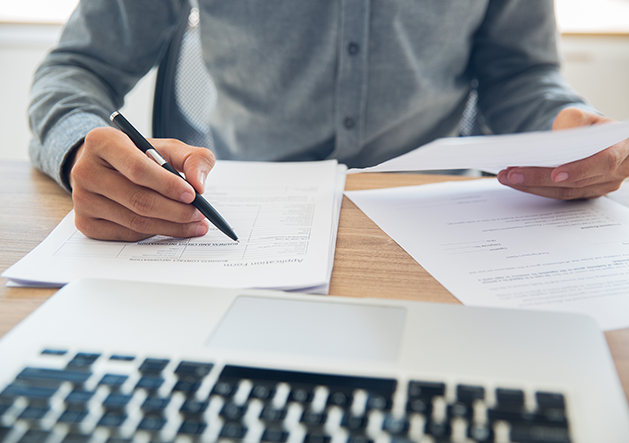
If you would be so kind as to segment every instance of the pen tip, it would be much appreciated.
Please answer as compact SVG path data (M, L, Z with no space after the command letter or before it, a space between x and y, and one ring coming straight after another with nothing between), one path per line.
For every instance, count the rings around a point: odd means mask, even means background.
M110 116L110 120L113 121L115 120L113 119L119 115L119 112L118 111L114 111Z

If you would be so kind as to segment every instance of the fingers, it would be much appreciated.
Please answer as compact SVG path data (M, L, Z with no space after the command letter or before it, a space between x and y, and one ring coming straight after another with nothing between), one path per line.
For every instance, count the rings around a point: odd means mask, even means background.
M552 198L566 200L586 198L596 198L618 189L625 178L629 176L629 141L625 140L587 158L562 165L556 168L526 167L511 167L500 172L497 177L500 183L521 191ZM565 108L557 116L553 124L553 130L558 130L613 121L608 118L576 108Z
M564 184L554 184L550 178L550 168L512 168L517 170L524 169L540 169L534 173L537 176L542 178L538 181L528 180L529 185L512 183L509 178L510 169L500 171L497 177L499 182L516 190L554 199L565 200L586 199L599 197L616 190L620 187L622 180L612 181L602 181L598 183L576 185ZM546 170L545 176L541 170ZM537 183L547 183L537 185Z
M126 135L112 128L99 128L89 133L77 155L70 173L75 209L75 222L79 230L89 237L101 239L134 241L158 234L176 237L189 237L206 234L209 226L202 215L189 203L194 199L195 189L183 179L161 167L133 145ZM191 147L173 140L159 140L160 148L164 157L173 161L177 169L184 169L194 178L195 187L202 190L201 176L206 176L214 163L214 157L207 149Z
M185 174L186 179L199 193L203 193L205 181L210 171L215 166L215 155L208 149L204 148L192 147L177 140L153 139L150 141L172 166Z
M73 177L81 174L83 182L92 186L100 186L100 176L94 176L94 169L101 173L106 169L117 171L129 181L137 185L153 190L170 199L184 203L191 203L194 198L194 188L188 183L161 167L136 147L126 135L114 128L100 128L90 132L85 139L83 152L72 172ZM117 201L111 194L111 188L101 187L98 192Z
M86 197L94 205L86 206L83 211L75 210L75 225L83 234L89 237L102 240L131 241L137 241L157 234L180 238L199 236L205 235L209 229L209 224L200 213L195 222L187 223L177 223L155 218L142 216L104 197L94 194L90 194ZM100 217L103 213L107 215L107 219ZM79 198L79 205L82 198ZM94 210L90 208L99 208Z

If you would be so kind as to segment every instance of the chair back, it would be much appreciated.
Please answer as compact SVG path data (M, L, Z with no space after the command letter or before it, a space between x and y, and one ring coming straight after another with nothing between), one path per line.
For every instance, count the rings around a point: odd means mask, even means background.
M199 9L193 0L187 12L183 14L175 32L158 67L153 108L152 125L153 136L160 138L173 138L181 140L191 145L213 148L212 134L209 124L209 115L216 105L216 90L203 62L199 30Z

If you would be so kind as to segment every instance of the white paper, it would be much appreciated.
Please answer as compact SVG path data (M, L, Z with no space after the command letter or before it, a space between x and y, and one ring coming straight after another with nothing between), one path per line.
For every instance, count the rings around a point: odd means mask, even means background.
M376 190L345 192L350 199L456 297L465 305L564 311L592 315L604 331L629 327L629 209L605 197L586 201L560 201L523 193L501 185L494 179L478 180Z
M348 172L384 172L463 169L475 169L492 173L496 173L508 167L524 167L528 166L547 167L554 167L588 157L629 137L629 122L615 122L563 130L500 135L441 138L405 154L372 167L351 170Z
M236 162L219 161L209 175L204 196L233 227L241 242L234 242L211 225L209 233L202 237L181 239L157 236L138 242L123 242L101 241L87 238L74 227L74 212L70 213L38 247L4 273L3 277L17 283L35 286L47 285L60 286L74 279L90 277L227 287L299 290L315 293L327 293L330 279L346 168L335 161L290 163Z

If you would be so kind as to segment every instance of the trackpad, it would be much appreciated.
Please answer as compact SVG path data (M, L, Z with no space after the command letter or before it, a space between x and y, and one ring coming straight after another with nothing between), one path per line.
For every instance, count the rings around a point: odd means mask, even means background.
M240 296L235 301L210 339L208 346L235 350L280 353L359 360L386 361L395 360L402 334L406 312L404 308L310 301L304 301L244 296Z

